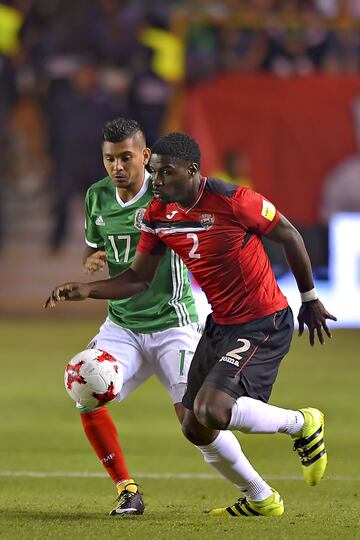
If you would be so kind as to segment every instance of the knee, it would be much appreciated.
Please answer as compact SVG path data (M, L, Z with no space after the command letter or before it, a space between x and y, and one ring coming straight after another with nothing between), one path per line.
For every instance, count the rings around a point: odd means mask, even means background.
M197 423L193 422L185 417L183 420L182 425L182 430L183 434L186 438L188 440L195 445L200 445L202 444L202 440L199 436Z
M195 400L194 407L194 413L199 423L208 428L212 429L221 430L226 429L230 419L230 412L227 408L222 405L218 403L206 400L202 400L198 399L200 400Z
M193 444L197 446L202 446L210 444L213 441L217 434L217 432L202 425L198 422L193 412L188 411L185 415L182 424L182 431L185 437Z

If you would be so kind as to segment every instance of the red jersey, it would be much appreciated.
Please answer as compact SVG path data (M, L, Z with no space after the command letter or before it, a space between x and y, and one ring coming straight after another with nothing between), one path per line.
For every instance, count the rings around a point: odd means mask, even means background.
M190 208L182 208L175 203L165 204L156 199L152 200L145 213L140 241L137 247L138 251L149 254L158 254L164 252L167 246L180 256L199 284L211 305L215 322L221 324L232 324L249 322L268 315L288 306L287 300L280 290L278 286L268 258L261 241L261 236L270 232L278 221L280 216L274 205L258 193L244 186L234 186L214 178L203 178L197 197Z

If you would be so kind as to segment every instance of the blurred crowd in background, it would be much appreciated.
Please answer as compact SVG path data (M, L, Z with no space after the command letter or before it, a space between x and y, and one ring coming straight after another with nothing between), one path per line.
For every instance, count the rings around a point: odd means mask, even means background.
M1 0L0 8L0 179L3 198L9 188L26 197L36 195L46 189L52 196L53 227L49 234L49 246L55 253L65 241L69 202L75 191L83 193L90 183L104 175L98 141L102 125L109 118L122 115L136 118L144 127L150 146L165 129L181 128L177 115L183 90L211 79L224 72L267 73L277 77L308 76L317 73L352 75L360 72L360 0L224 0L220 1L190 0L186 1L56 0ZM231 173L249 183L246 156L240 156L237 165L241 162L244 170ZM234 167L234 156L228 156Z

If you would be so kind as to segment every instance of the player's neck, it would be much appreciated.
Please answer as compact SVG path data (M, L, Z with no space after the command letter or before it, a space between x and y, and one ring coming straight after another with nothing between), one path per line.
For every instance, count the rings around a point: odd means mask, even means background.
M181 208L188 208L192 206L195 202L198 196L201 185L202 177L199 173L193 179L193 181L191 187L184 196L185 197L180 200L176 201L177 206Z
M139 180L138 178L134 183L129 186L125 188L121 188L117 187L116 190L118 195L124 203L131 201L139 192L141 189L144 183L145 175L145 171L143 175L144 176L139 176Z

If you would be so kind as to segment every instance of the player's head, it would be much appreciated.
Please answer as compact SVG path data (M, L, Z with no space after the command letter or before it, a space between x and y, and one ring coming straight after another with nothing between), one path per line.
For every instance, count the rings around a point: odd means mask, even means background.
M106 123L103 128L102 135L102 139L103 143L108 142L115 143L122 142L127 139L136 138L139 144L146 147L145 136L144 132L140 124L136 120L127 118L118 117Z
M126 189L134 185L134 183L141 185L144 177L144 167L148 163L150 156L150 150L146 146L145 134L141 126L136 120L124 118L116 118L106 123L103 128L102 135L102 149L104 166L108 174L116 186L121 189Z
M200 178L199 170L200 166L201 154L199 146L195 140L186 134L178 132L173 132L160 138L152 147L152 155L150 161L150 167L153 175L154 195L164 203L179 202L185 204L193 199L198 189Z

